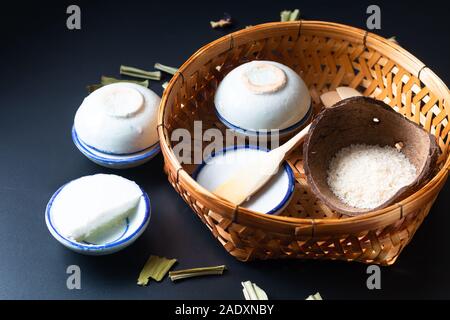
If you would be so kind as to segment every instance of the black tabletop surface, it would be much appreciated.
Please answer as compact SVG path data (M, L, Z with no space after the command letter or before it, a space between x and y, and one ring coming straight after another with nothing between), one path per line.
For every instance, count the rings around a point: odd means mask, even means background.
M118 172L124 177L134 180L146 190L152 200L153 214L149 228L132 246L117 254L99 257L83 256L65 249L48 232L44 219L45 205L57 188L68 181L88 174L117 172L97 166L81 155L72 143L70 132L75 111L86 94L85 85L98 82L101 75L118 76L119 65L124 64L151 69L156 61L177 67L201 46L231 31L250 25L279 20L279 11L288 8L300 8L305 19L334 21L366 29L366 10L371 1L184 1L179 3L172 1L60 1L56 4L41 2L18 2L13 6L2 5L0 27L0 148L0 299L7 299L223 299L242 299L241 281L250 280L258 284L274 299L302 299L318 290L326 299L450 298L449 185L444 187L427 218L394 266L381 268L381 290L367 290L367 265L356 263L305 261L258 261L247 263L238 262L226 252L167 182L161 154L142 167ZM444 1L427 1L427 7L422 3L399 1L377 1L381 8L382 29L374 32L387 37L396 36L401 45L420 59L446 82L450 82L450 59L449 30ZM136 280L142 266L150 254L178 258L178 268L226 264L230 270L220 277L207 277L173 283L168 280L145 287L137 287ZM82 30L70 31L66 28L66 7L73 2L80 6L82 14ZM81 267L81 290L68 290L66 269L70 264ZM230 13L237 22L234 29L212 30L208 21L219 18L224 12ZM162 94L161 81L150 84L158 94Z

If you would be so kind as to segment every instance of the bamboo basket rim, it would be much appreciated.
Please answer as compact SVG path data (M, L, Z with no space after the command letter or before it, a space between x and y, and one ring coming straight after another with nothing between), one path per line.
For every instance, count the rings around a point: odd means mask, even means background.
M167 100L176 83L180 79L184 81L183 73L193 61L197 60L206 51L211 47L228 43L231 50L234 45L235 39L251 34L256 30L269 30L275 27L286 27L286 30L297 28L299 37L302 29L319 30L329 33L333 32L345 37L351 37L352 42L357 39L368 48L376 46L377 51L390 58L396 56L407 62L403 67L417 78L435 91L439 91L443 97L443 104L445 111L450 119L449 90L445 84L435 73L416 57L397 44L373 33L354 27L338 23L314 20L301 21L277 22L271 22L257 25L240 30L221 37L201 47L187 60L183 64L172 78L163 93L158 112L158 123L157 128L162 151L167 156L167 160L176 170L178 182L194 188L199 197L213 201L231 212L239 210L239 214L246 215L250 218L254 218L282 224L288 226L299 225L313 227L323 225L343 225L363 222L371 223L383 218L386 219L390 217L396 219L403 216L403 207L428 196L434 188L438 187L448 176L450 168L450 158L447 150L447 157L441 169L421 189L404 199L385 208L361 215L343 219L337 218L300 218L262 214L233 204L215 195L196 182L183 168L171 150L165 128L164 121Z

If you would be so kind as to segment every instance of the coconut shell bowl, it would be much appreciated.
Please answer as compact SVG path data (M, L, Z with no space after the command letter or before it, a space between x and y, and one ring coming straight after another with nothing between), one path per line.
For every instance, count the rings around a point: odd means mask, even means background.
M402 199L418 190L435 172L439 149L436 144L435 138L421 127L405 118L383 102L372 98L364 97L351 97L343 100L319 113L312 123L310 129L303 146L304 168L308 183L316 196L332 209L344 214L353 216L384 208ZM334 195L327 182L327 171L331 159L339 150L353 144L360 144L398 147L415 167L418 174L413 182L397 191L393 196L374 209L362 209L353 207L344 203Z
M449 150L450 136L450 96L448 88L436 74L410 53L395 43L367 31L336 23L303 20L299 21L271 23L250 27L227 35L201 48L186 61L172 78L162 97L158 117L158 134L169 182L205 225L205 232L211 232L211 239L237 259L243 261L262 259L319 259L353 261L371 264L393 265L426 217L447 179L450 166ZM331 158L337 148L352 142L377 143L393 146L400 141L404 146L402 151L421 172L416 181L381 207L363 214L342 206L333 199L323 182L323 168L326 162L310 165L311 158L319 155L306 154L305 160L302 145L294 150L287 158L295 177L295 190L289 205L278 215L266 215L231 203L218 197L200 185L192 176L199 164L183 162L177 148L181 142L192 147L186 150L189 159L193 159L195 149L206 151L212 140L211 133L219 131L225 136L226 128L217 116L214 101L217 88L226 75L238 66L253 60L275 61L290 67L304 80L311 97L313 117L325 123L332 110L320 113L324 108L319 96L342 86L354 88L367 97L382 101L389 106L374 106L372 100L361 100L357 105L353 99L344 106L337 104L334 111L340 120L332 124L332 128L350 126L352 134L342 130L334 135L321 128L328 138L321 142L317 124L307 142L309 150L319 152L325 160ZM191 132L191 139L175 139L178 128ZM200 129L209 140L193 134ZM194 126L199 121L203 124L201 128ZM380 122L372 123L375 116ZM433 152L437 146L439 154ZM421 250L420 246L412 249Z

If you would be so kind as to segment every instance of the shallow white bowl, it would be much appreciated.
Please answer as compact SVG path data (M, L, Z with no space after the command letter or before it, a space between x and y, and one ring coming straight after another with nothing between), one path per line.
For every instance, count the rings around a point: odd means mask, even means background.
M114 154L106 153L96 149L93 147L88 145L81 140L77 134L75 127L72 127L72 139L75 145L82 154L95 163L102 166L115 169L124 169L129 168L136 167L145 163L150 160L157 155L160 151L160 147L159 142L152 146L142 151L130 154Z
M57 229L54 224L52 218L54 213L52 211L52 204L59 194L67 184L57 190L50 200L46 207L45 218L47 227L54 238L64 246L76 252L87 255L105 255L117 252L125 248L130 245L144 232L148 225L151 214L151 207L150 200L146 192L142 190L142 195L139 203L134 212L115 227L108 231L94 238L87 239L86 241L78 242L63 236Z
M263 152L269 151L255 146L238 146L224 149L212 155L207 159L197 168L193 174L193 178L201 185L208 190L212 191L227 179L241 165L251 157ZM286 208L293 196L295 179L292 170L288 164L284 162L276 176L275 176L260 190L247 201L242 204L243 207L262 213L269 214L278 215Z

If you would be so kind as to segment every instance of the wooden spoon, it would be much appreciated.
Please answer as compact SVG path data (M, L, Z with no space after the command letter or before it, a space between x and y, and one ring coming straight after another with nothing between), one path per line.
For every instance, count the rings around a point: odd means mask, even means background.
M329 108L338 102L342 100L342 99L336 91L330 91L321 95L320 98L322 102L326 108Z
M336 87L336 92L337 92L341 99L341 100L352 97L362 96L362 94L360 92L353 88L349 87L338 87L337 89Z
M213 193L237 205L241 204L263 187L278 171L281 164L289 153L303 141L309 130L310 124L281 146L247 163L233 174L230 178L216 188ZM321 96L322 100L328 102L324 105L328 107L348 97L362 96L356 89L345 87L339 87L334 91Z
M322 102L326 108L330 108L331 107L340 101L347 98L359 96L363 96L360 92L353 88L349 87L339 87L334 91L330 91L325 93L320 96L320 98Z
M241 204L265 185L278 171L281 164L289 153L299 145L303 141L309 130L310 124L302 130L284 144L273 150L247 163L238 170L228 179L214 190L213 193L237 205Z

